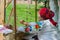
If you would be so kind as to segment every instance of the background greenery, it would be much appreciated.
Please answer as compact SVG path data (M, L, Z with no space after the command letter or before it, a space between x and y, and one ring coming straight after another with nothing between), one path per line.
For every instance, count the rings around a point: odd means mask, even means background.
M34 22L35 20L35 5L31 4L29 9L28 6L30 5L22 4L16 4L16 10L17 18L16 16L17 20L17 26L18 26L22 25L18 22L21 22L19 21L23 19L24 20L28 22ZM6 9L6 22L7 24L8 20L12 7L12 4L10 4ZM14 23L14 18L12 17L15 15L13 15L9 17L11 18L10 19L9 24L13 25ZM43 6L44 8L44 5L38 4L37 9L37 11L38 13L38 9L42 8Z

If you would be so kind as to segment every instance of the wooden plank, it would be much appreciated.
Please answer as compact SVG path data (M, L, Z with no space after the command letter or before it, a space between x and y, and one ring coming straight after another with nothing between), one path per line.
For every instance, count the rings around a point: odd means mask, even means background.
M0 0L0 25L2 25L4 20L4 0Z

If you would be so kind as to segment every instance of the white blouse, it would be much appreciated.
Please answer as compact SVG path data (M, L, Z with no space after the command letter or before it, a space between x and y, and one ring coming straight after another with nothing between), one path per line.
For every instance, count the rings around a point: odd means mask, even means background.
M35 25L37 24L35 22L31 22L29 23L32 27L32 31L28 32L30 33L34 33L34 35L38 35L39 40L60 40L60 36L58 32L57 27L55 27L49 20L46 20L38 22L43 24L39 25L41 26L41 31L37 30L37 32L34 28L34 24ZM20 26L19 31L21 31L25 32L25 30L22 26L21 28ZM33 40L30 38L34 37L29 35L29 36L25 38L28 38L30 40L30 39Z
M57 27L55 27L49 20L45 20L43 21L44 23L42 27L42 29L38 34L39 40L60 40L60 37L58 32Z

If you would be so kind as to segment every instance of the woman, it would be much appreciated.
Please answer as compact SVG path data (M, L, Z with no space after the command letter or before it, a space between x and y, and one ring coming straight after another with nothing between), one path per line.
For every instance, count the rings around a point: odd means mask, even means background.
M54 16L54 12L53 12L47 8L41 8L43 9L39 10L39 19L42 20L43 24L41 31L38 33L38 36L39 40L60 40L59 37L58 31L57 28L57 22L56 22L52 19Z
M56 22L52 19L54 16L54 11L53 13L50 9L46 8L41 8L39 11L38 18L40 22L42 22L41 32L40 30L37 35L38 35L38 39L41 40L60 40L59 38L59 34L57 28L57 22ZM27 26L30 25L30 23L29 25L26 21L25 23L23 20L19 22ZM30 31L28 29L28 28L26 30Z

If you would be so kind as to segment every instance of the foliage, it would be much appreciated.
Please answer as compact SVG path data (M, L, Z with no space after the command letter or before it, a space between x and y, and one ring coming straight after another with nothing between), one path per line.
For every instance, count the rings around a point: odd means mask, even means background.
M17 24L18 26L22 25L18 22L23 19L24 20L28 22L34 22L35 20L35 5L30 4L32 5L30 5L30 9L28 9L28 5L24 4L17 4L16 7L17 18L16 16L17 20ZM8 18L10 14L12 7L11 3L6 10L6 22L8 22ZM13 15L12 14L10 21L9 20L10 24L12 24L13 26L14 22L13 18L14 19ZM37 9L39 9L44 6L39 4L38 3Z
M45 0L38 0L38 3L47 1Z

